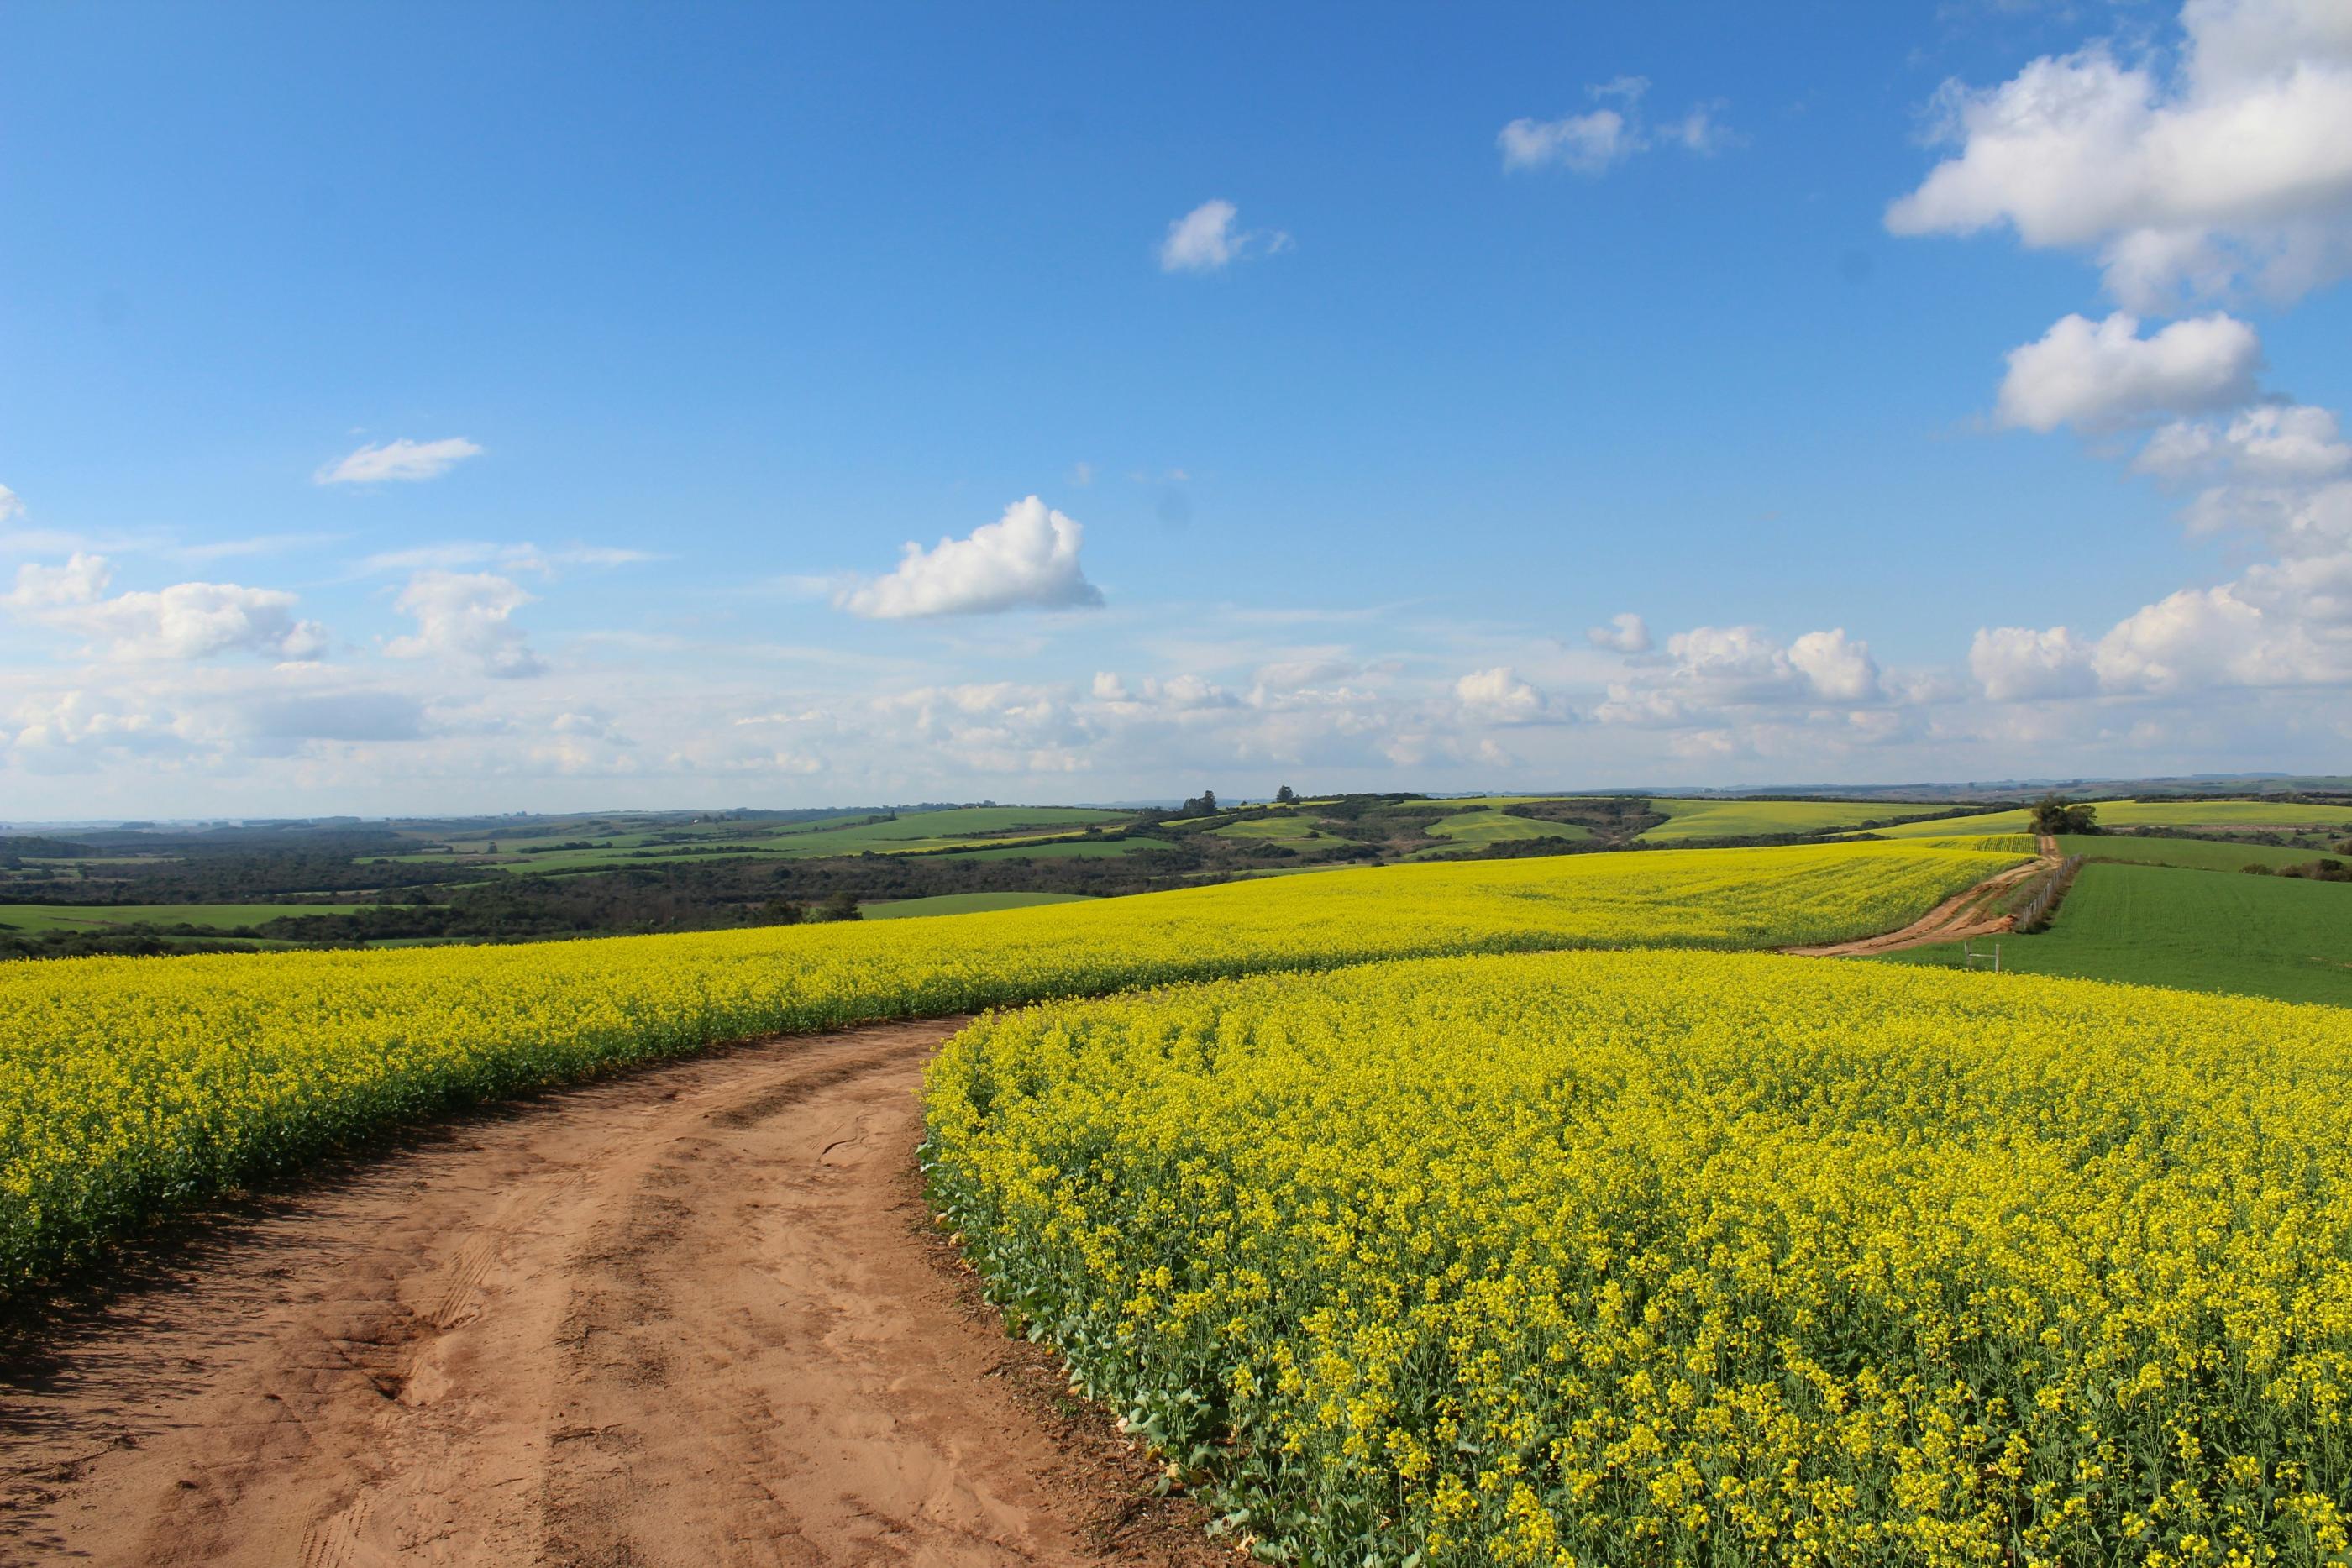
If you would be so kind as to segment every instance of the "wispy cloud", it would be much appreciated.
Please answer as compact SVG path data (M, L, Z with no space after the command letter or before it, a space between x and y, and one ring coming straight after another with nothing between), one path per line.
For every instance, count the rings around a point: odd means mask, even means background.
M1559 167L1594 176L1654 146L1672 145L1698 155L1711 155L1739 139L1719 118L1724 104L1719 100L1695 105L1681 118L1654 126L1645 120L1641 105L1651 85L1646 77L1624 76L1586 89L1589 97L1613 105L1549 120L1523 116L1506 124L1496 136L1505 169L1513 171Z
M321 486L338 484L373 484L390 481L413 482L437 478L460 462L480 455L484 448L461 436L421 443L403 437L385 444L364 445L320 467L314 475L314 482Z
M627 548L574 543L556 549L544 549L529 542L504 544L485 541L454 540L373 554L359 562L357 575L431 569L443 570L494 564L505 570L546 574L563 565L611 568L669 559L660 553Z
M237 538L165 546L160 553L177 560L193 564L222 559L269 556L340 542L350 536L326 533L278 533Z

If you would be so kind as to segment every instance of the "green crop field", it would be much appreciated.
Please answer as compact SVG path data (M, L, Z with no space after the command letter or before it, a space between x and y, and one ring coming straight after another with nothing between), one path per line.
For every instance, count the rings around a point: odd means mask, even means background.
M0 927L32 933L56 930L89 931L131 925L171 926L185 925L224 931L250 927L288 915L350 914L362 906L347 904L286 904L97 905L0 904Z
M1661 798L1649 800L1651 809L1670 818L1639 835L1642 840L1657 842L1833 831L1842 828L1857 828L1865 821L1893 821L1949 810L1940 805L1820 800L1684 800Z
M873 903L863 906L861 913L867 919L887 919L970 914L1085 901L1084 894L1025 892L982 892Z
M1339 848L1351 841L1319 830L1311 819L1285 813L1229 822L1207 831L1213 836L1249 841L1268 841L1301 851Z
M1493 807L1477 807L1443 818L1430 824L1425 831L1432 837L1452 841L1465 847L1502 841L1538 839L1590 840L1591 830L1580 824L1549 821L1514 816Z
M2096 835L2061 835L2058 841L2063 853L2083 855L2091 860L2157 864L2227 873L2236 873L2252 862L2274 868L2310 863L2326 852L2217 840Z
M1022 858L1094 858L1163 851L1171 847L1164 841L1145 837L1124 839L1065 839L1016 843L1009 845L957 851L952 857L959 860L1000 860Z
M1087 808L1050 807L970 807L905 814L882 822L828 829L812 836L856 839L878 843L894 841L961 838L1015 831L1081 829L1092 825L1107 826L1130 820L1133 813Z
M2315 826L2352 829L2352 808L2258 800L2209 800L2147 801L2094 801L2098 823L2112 827L2219 827L2280 828ZM1905 838L1985 832L2030 832L2030 812L2020 809L1922 823L1907 823L1873 831L1880 837Z
M2151 865L2093 862L2084 867L2050 931L2000 938L2002 967L2021 973L2124 981L2191 990L2265 996L2284 1000L2352 1005L2352 885ZM1943 944L1885 955L1882 961L1951 966L1961 962L1958 944Z
M916 852L1073 838L1088 828L1124 824L1132 814L1088 807L964 807L907 812L876 821L859 815L764 825L720 820L601 833L576 821L504 833L493 831L433 841L435 848L373 861L445 863L486 860L514 872L551 873L703 862L724 858L805 859L863 854ZM551 846L585 841L593 846L577 850Z

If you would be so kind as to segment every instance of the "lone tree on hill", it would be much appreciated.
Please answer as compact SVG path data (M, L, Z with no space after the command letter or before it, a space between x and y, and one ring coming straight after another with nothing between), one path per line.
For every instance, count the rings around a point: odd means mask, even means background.
M2095 807L2085 803L2073 803L2053 792L2037 800L2032 808L2032 827L2037 834L2092 834L2099 831L2095 820Z
M1180 814L1186 817L1206 816L1214 814L1220 810L1213 790L1205 789L1199 797L1188 799L1181 809Z
M1274 803L1286 805L1295 804L1297 798L1292 788L1286 783L1278 789L1274 798Z

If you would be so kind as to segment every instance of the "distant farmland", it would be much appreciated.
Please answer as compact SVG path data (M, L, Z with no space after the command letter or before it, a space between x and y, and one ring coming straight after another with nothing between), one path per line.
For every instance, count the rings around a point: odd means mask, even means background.
M1816 832L1859 826L1865 821L1894 821L1947 811L1951 808L1940 805L1820 800L1687 800L1654 797L1648 802L1653 810L1667 815L1670 821L1644 831L1639 837L1647 841L1674 842L1695 840ZM1935 829L1945 831L1947 824L1938 821Z
M224 932L247 928L289 915L347 914L361 906L345 904L259 904L70 905L17 904L0 905L0 927L26 932L58 930L93 930L105 927L137 925L168 927L184 925Z
M2282 829L2312 826L2352 831L2352 808L2266 800L2091 801L2098 822L2102 827L2262 828ZM1873 830L1881 837L1902 838L1985 832L2031 831L2030 811L2021 809Z

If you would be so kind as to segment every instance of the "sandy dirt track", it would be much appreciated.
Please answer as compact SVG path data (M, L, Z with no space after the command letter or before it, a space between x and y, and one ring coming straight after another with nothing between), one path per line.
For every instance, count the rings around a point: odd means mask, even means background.
M2043 858L2004 871L1943 901L1921 918L1894 932L1832 945L1784 948L1784 954L1809 956L1866 956L1927 945L1998 935L2012 930L2016 921L2009 915L1997 913L1990 900L1998 894L2052 868L2055 841L2042 839Z
M131 1260L144 1279L9 1349L0 1382L0 1563L369 1568L395 1563L597 1565L1152 1563L1214 1562L1191 1505L1150 1499L1148 1465L1066 1397L1049 1357L1004 1337L927 1222L914 1173L920 1068L953 1025L926 1021L732 1047L466 1119L319 1177Z

